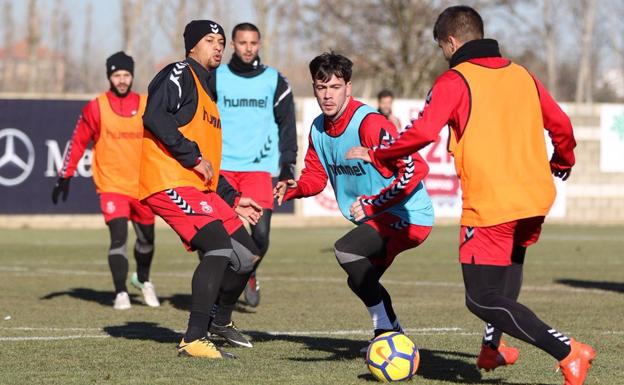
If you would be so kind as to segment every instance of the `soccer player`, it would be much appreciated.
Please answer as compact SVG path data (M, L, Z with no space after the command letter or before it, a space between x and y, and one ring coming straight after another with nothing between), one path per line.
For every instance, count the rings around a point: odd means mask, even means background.
M391 330L401 331L400 322L393 309L390 295L379 281L396 256L403 251L420 245L429 235L433 221L433 207L422 180L428 172L428 166L417 153L409 154L386 166L345 159L348 148L358 145L375 148L398 136L396 129L386 118L371 107L351 98L352 62L344 56L333 53L325 53L311 60L309 67L313 83L313 91L322 112L313 122L309 138L309 145L305 158L305 166L298 181L292 180L278 182L274 190L279 205L285 200L312 196L322 192L329 178L343 216L358 226L334 243L334 251L338 262L348 275L348 285L367 307L371 317L375 336Z
M209 76L220 64L225 43L225 36L222 26L210 20L193 20L184 29L185 60L170 64L158 73L149 85L147 105L143 120L145 126L139 180L139 197L178 234L188 250L199 250L202 257L193 275L192 281L191 308L187 329L178 347L179 355L217 359L233 357L219 349L206 337L211 318L210 312L218 296L231 296L236 299L241 293L246 278L259 257L257 249L238 216L242 216L254 225L261 215L261 207L248 197L241 197L220 174L221 150L221 125L217 106L209 93L207 83ZM231 321L228 331L240 334Z
M132 58L123 52L117 52L107 59L106 68L110 89L85 105L79 118L64 158L63 165L52 193L52 202L57 204L60 193L64 202L67 198L71 179L74 175L77 165L90 141L94 142L92 167L93 177L99 197L101 209L110 234L110 245L108 253L108 261L112 276L116 294L113 308L119 310L131 309L131 304L126 285L129 265L126 250L128 218L132 222L137 237L134 249L134 255L136 262L136 271L131 278L131 284L141 290L146 304L154 308L160 305L153 285L149 279L150 269L154 252L154 215L148 206L138 201L138 179L143 125L141 117L145 108L146 97L132 91L134 62Z
M392 112L392 108L394 97L393 93L389 90L385 89L380 91L377 96L378 112L385 116L389 120L393 123L397 130L401 131L401 125L400 121Z
M497 41L483 38L483 21L475 10L464 5L446 8L439 16L432 32L451 68L436 79L420 117L394 143L374 149L360 147L350 150L349 158L370 161L374 164L392 164L398 159L419 150L435 140L444 125L450 126L449 150L454 157L456 170L461 182L463 205L461 220L459 253L466 293L466 305L471 312L488 323L477 365L486 370L514 363L518 356L517 349L505 346L500 340L501 331L540 348L559 361L566 385L582 385L596 353L591 347L571 339L542 321L529 309L517 301L522 281L522 268L527 246L538 241L543 221L555 198L555 188L551 174L564 180L568 178L575 161L573 150L576 145L570 120L539 81L524 68L501 56ZM544 138L545 127L555 148L552 158L548 160Z
M223 133L222 173L233 187L262 206L263 214L257 224L251 226L251 235L260 252L260 258L264 257L268 249L271 217L273 208L272 185L272 175L279 175L279 180L293 179L297 148L295 113L293 95L289 83L276 69L262 64L259 55L261 44L261 35L259 29L251 23L242 23L234 26L231 45L234 51L229 63L219 67L209 83L210 87L217 99ZM260 286L254 269L245 288L244 295L247 304L253 307L258 306L260 299ZM235 304L221 304L219 312L231 312Z

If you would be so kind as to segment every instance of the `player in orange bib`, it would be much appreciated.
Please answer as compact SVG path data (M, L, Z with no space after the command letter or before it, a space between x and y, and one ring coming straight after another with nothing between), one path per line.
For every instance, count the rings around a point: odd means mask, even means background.
M382 164L387 164L402 156L418 151L435 140L443 127L448 124L450 131L449 150L454 158L456 171L461 183L463 205L462 209L459 252L468 309L487 323L477 367L487 370L515 363L519 350L505 345L501 340L502 331L535 346L557 359L567 385L582 385L595 356L594 350L588 345L575 341L543 322L528 308L517 301L522 282L522 268L527 247L537 242L544 219L553 203L556 193L552 175L566 181L575 162L574 152L575 142L571 122L545 88L527 69L502 57L496 40L483 38L483 21L475 10L466 6L454 6L442 11L434 25L433 35L451 67L436 80L419 117L394 143L374 149L354 148L348 152L351 157ZM548 132L555 150L552 159L548 159L544 137L544 128Z
M200 261L192 277L191 309L187 329L178 347L179 355L209 358L228 358L233 356L217 348L207 337L213 305L220 299L229 302L241 294L249 275L259 259L258 250L238 216L239 215L256 225L263 209L249 198L240 196L220 173L221 153L221 126L219 112L207 85L208 79L221 62L225 41L224 29L215 22L207 20L194 20L187 25L184 32L186 59L169 65L159 72L149 85L147 106L143 118L145 129L141 156L139 196L154 212L165 220L180 237L188 250L199 250ZM236 345L251 347L251 343L244 338L231 321L219 331L229 336L228 341Z
M137 267L131 278L131 283L142 291L146 304L152 307L158 307L159 303L154 287L149 278L150 269L154 252L154 215L150 209L138 200L138 183L140 156L143 130L142 117L146 103L146 97L131 91L134 65L133 59L123 52L117 52L106 60L107 77L110 83L110 90L93 99L83 108L65 156L58 180L53 189L52 200L55 205L61 193L63 201L67 199L70 181L89 141L94 143L92 167L93 177L100 200L101 209L110 234L110 243L108 259L116 293L113 309L122 310L129 309L131 304L126 285L128 270L128 259L126 254L127 230L128 218L132 222L137 238L134 248L134 255Z

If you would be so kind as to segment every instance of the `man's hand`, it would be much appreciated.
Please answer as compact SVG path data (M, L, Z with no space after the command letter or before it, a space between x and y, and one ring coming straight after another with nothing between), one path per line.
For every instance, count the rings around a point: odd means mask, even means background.
M259 205L252 199L248 197L241 197L234 211L240 216L251 224L256 225L259 219L262 215L262 207Z
M273 190L273 195L275 199L277 199L278 206L281 206L285 195L288 189L297 187L297 182L293 179L289 179L287 180L283 180L278 182Z
M369 148L356 146L349 149L346 154L346 159L360 159L365 161L366 162L371 163L371 159L369 153Z
M67 199L69 191L70 179L72 178L66 178L60 177L55 184L53 188L52 195L52 201L54 204L58 204L58 198L61 193L63 194L62 197L64 203Z
M554 176L561 179L562 181L566 181L568 179L571 174L571 168L567 169L560 169L556 167L554 167L551 163L551 171Z
M204 182L205 185L208 186L214 174L212 165L210 161L203 158L201 158L199 163L195 166L193 168L194 170L203 176Z
M363 207L361 203L361 197L358 197L355 202L351 205L350 209L350 213L356 222L359 222L366 218L366 215Z

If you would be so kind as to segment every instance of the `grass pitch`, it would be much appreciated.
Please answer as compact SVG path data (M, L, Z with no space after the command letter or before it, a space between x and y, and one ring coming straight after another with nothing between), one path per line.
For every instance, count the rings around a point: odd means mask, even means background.
M112 310L113 290L107 263L108 233L104 230L0 230L0 384L348 384L365 384L374 382L359 351L372 332L368 312L346 286L346 276L335 261L331 246L347 229L306 229L274 229L269 253L259 271L262 295L261 305L254 309L240 304L234 317L239 327L253 337L254 349L230 348L238 360L214 361L176 357L176 346L186 325L190 300L190 280L198 257L184 251L177 236L167 229L158 230L152 277L163 306L157 309L146 307L137 291L130 288L133 304L131 311ZM465 309L457 255L458 227L436 227L423 247L401 254L383 278L405 330L420 349L422 363L412 384L563 384L563 377L554 371L555 361L543 352L508 336L507 341L522 350L517 365L482 374L474 368L483 324ZM624 227L580 227L546 225L540 243L528 250L525 271L525 285L520 299L553 327L595 347L598 354L586 385L624 384L624 280Z

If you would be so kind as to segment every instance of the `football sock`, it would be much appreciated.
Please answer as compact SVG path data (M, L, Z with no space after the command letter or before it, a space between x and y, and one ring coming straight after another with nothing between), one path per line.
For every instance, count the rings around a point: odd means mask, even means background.
M218 299L218 307L213 322L217 325L223 326L228 324L232 321L231 317L237 300L244 290L251 273L243 274L238 274L228 267L225 271Z
M222 255L205 255L195 270L192 280L191 310L188 327L184 338L187 343L206 336L210 321L210 313L218 294L224 271L230 259Z
M379 302L378 304L371 306L367 307L373 323L373 327L376 331L381 329L382 330L392 330L393 326L389 319L384 306L383 302Z
M188 327L184 337L184 342L191 342L201 338L206 337L206 333L210 319L210 315L197 311L191 311L189 318Z
M111 272L116 293L124 292L127 291L126 282L128 271L128 261L126 252L127 230L127 218L122 217L111 220L107 224L109 229L110 243L108 254L108 263Z
M387 315L392 324L394 329L400 329L400 324L398 318L393 310L391 297L383 285L379 284L381 291L382 298Z
M149 281L149 274L154 252L154 225L144 225L132 222L137 236L137 238L134 249L134 255L137 267L136 268L138 280L142 283L148 281Z
M111 272L116 293L127 292L126 282L128 271L128 261L125 255L125 244L123 247L123 255L120 249L115 249L109 250L108 261Z

